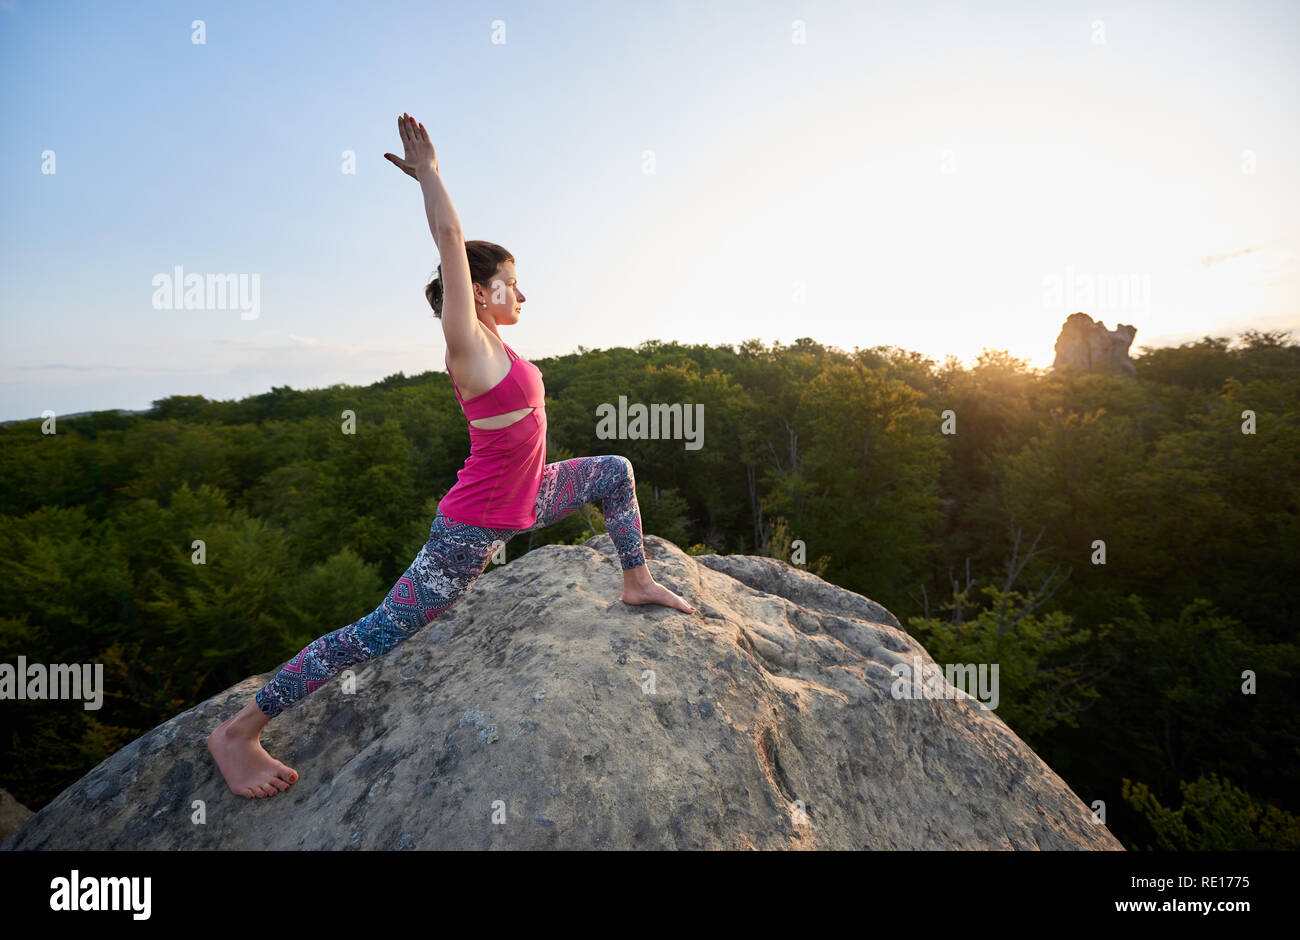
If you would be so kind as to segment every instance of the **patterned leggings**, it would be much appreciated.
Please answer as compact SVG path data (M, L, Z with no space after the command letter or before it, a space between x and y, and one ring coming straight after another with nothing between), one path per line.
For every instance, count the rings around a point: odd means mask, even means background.
M606 525L625 570L645 564L640 517L632 465L628 459L617 454L576 458L545 465L537 497L535 523L527 529L497 529L456 522L439 512L433 520L429 538L410 566L375 611L308 644L282 667L276 676L256 694L256 703L270 718L323 685L343 669L382 654L420 630L442 612L455 604L483 572L496 549L518 534L547 526L600 498Z

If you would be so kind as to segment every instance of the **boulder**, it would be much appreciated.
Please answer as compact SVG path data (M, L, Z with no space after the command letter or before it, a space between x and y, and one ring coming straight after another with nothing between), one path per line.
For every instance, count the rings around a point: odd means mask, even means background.
M40 810L2 847L13 850L342 849L1123 849L1068 786L987 707L946 685L947 697L915 695L921 677L904 682L889 669L897 662L934 662L883 606L776 559L744 556L690 556L655 535L644 537L653 575L698 608L694 616L661 606L629 606L620 601L621 569L610 538L603 533L578 546L547 545L486 572L460 602L392 652L342 674L271 721L261 737L267 749L301 775L286 793L252 800L230 793L204 745L210 729L240 709L277 669L250 678L176 716L118 751Z

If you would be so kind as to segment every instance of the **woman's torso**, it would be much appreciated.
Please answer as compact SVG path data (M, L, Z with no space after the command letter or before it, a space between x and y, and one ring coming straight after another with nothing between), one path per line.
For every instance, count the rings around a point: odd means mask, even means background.
M494 386L465 398L449 368L456 396L465 414L471 438L471 452L454 485L439 503L439 511L454 521L501 528L528 528L535 520L535 499L545 461L546 420L542 372L533 364L517 356L511 348L497 337L508 363L505 374Z

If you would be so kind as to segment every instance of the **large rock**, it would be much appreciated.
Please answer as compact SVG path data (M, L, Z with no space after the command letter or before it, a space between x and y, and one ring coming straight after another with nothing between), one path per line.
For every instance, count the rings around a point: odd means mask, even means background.
M1108 330L1102 321L1094 321L1086 313L1076 312L1068 317L1062 328L1055 345L1054 369L1074 369L1084 371L1107 372L1136 378L1136 368L1128 353L1137 331L1133 325L1117 324L1116 330Z
M244 705L274 670L252 677L183 713L123 748L53 800L5 844L8 849L468 849L489 848L1122 849L1082 802L997 716L971 698L895 698L890 663L930 658L881 605L771 558L689 555L653 535L644 539L654 575L699 608L693 617L662 606L629 607L620 601L621 571L608 535L579 546L545 546L485 574L459 604L393 652L356 668L354 692L340 676L269 723L262 737L266 748L298 770L301 779L285 793L253 801L230 794L204 745L209 730ZM205 822L194 822L196 801L202 801Z

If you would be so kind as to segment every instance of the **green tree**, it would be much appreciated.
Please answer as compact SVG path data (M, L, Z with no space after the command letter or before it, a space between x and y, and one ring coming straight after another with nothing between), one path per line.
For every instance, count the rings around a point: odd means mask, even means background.
M1295 851L1300 849L1300 818L1273 805L1257 801L1249 793L1213 773L1190 782L1180 781L1179 788L1183 801L1180 807L1163 807L1146 784L1124 778L1121 792L1124 799L1142 814L1155 832L1157 850L1192 851L1249 851L1262 850Z
M929 616L908 618L908 626L938 663L998 664L998 715L1027 742L1040 741L1059 724L1077 727L1080 714L1090 708L1100 695L1096 684L1105 671L1088 653L1093 631L1080 627L1063 611L1039 612L1060 586L1059 568L1048 575L1037 588L1015 589L1037 552L1037 538L1027 549L1022 545L1019 531L1000 587L991 583L979 588L969 574L964 585L954 581L952 599L937 606L950 612L947 619ZM974 591L988 599L982 604L972 595Z

